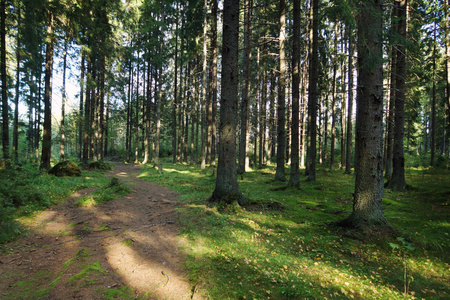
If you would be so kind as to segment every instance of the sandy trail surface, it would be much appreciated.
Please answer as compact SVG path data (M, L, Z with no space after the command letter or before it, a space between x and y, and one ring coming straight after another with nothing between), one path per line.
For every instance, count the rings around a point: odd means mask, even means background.
M73 204L77 199L94 191L94 189L80 190L64 202L38 214L28 225L30 229L28 235L10 245L10 254L0 255L0 299L178 299L202 299L201 293L187 278L183 255L180 249L179 224L179 214L175 208L180 205L177 201L178 195L169 189L137 178L140 166L131 164L115 163L115 169L106 176L118 177L120 182L127 184L132 188L133 192L119 199L91 207L77 207Z

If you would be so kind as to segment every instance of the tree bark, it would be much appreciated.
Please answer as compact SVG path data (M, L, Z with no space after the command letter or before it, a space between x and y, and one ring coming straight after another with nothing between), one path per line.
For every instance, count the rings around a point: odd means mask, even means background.
M397 50L396 57L396 66L395 87L396 91L395 96L394 135L393 156L393 171L391 180L388 183L388 188L398 191L402 191L406 189L404 152L403 148L404 126L404 115L405 93L406 61L406 51L405 42L402 42L396 45ZM406 18L407 4L407 0L400 0L398 6L398 20L397 29L399 36L403 38L406 42L406 30L407 22Z
M8 93L8 89L6 68L7 64L6 59L6 0L1 0L0 5L1 24L0 25L0 48L1 53L0 60L1 83L2 97L2 154L4 160L9 160L10 156L9 141L9 116Z
M21 57L20 53L21 49L20 33L21 21L21 11L20 2L17 2L17 13L17 38L16 61L17 59L16 66L16 85L15 104L14 114L13 137L13 145L14 163L18 163L19 159L18 148L19 132L18 128L19 122L19 102L20 80L20 63Z
M300 30L301 20L300 16L301 12L300 7L300 0L294 0L293 7L293 44L292 75L292 118L291 141L292 145L291 156L291 167L290 176L288 184L288 187L293 187L300 188L299 156L299 119L300 77L299 69L300 59L300 37L301 39Z
M317 92L318 70L318 26L319 0L311 0L311 9L312 11L311 16L312 20L311 33L311 38L309 74L310 75L309 80L308 105L308 122L309 128L308 151L308 181L316 181L316 152L317 154L316 143L317 127L316 123L317 119L317 99L318 97Z
M248 146L249 138L249 120L250 98L250 76L251 44L250 40L251 36L251 12L252 0L245 0L244 9L244 47L243 70L242 97L241 106L239 145L239 156L237 174L243 174L248 170L249 166Z
M335 162L335 153L337 133L336 127L337 109L337 65L338 67L337 54L338 56L337 49L338 44L337 41L338 27L337 22L335 22L334 29L334 43L333 68L332 99L332 113L331 118L332 116L331 129L331 139L330 162L330 169L333 170Z
M285 126L286 120L286 101L285 97L286 79L286 63L285 52L286 30L286 7L285 0L280 0L279 5L280 26L279 41L279 73L278 90L277 113L277 151L276 162L277 164L275 178L276 181L286 181L285 172L285 158L286 136L286 130Z
M238 47L239 25L239 0L224 0L223 21L222 70L221 84L222 88L220 103L219 143L218 152L218 165L215 189L208 201L213 202L217 202L229 204L237 202L244 205L245 199L239 190L236 171L236 135L238 95Z
M348 70L348 94L347 113L346 150L346 160L345 173L350 175L352 166L352 144L353 137L352 128L353 124L352 120L353 102L353 63L354 47L353 38L354 38L351 27L348 30L349 51Z
M356 158L355 173L356 171L353 211L349 218L339 223L359 230L370 235L375 231L382 231L390 228L384 216L382 205L382 197L384 192L383 183L383 158L382 154L383 132L383 75L382 40L383 9L382 0L372 0L361 2L357 18L358 30L358 82L356 128Z
M449 13L450 7L450 0L444 0L445 22L445 31L446 65L446 91L447 113L447 120L448 124L446 124L447 128L447 134L450 134L450 11Z
M67 49L68 45L67 36L65 42L64 40L63 61L63 74L62 91L61 112L60 138L60 161L63 161L65 158L65 114L66 92L66 80L67 58Z
M47 41L46 44L45 75L44 108L44 114L43 137L42 144L41 163L40 168L46 170L50 170L51 150L52 146L52 111L51 107L52 103L52 82L53 60L54 45L53 28L53 16L51 12L48 12L48 22L46 32Z
M212 117L211 140L211 144L210 165L215 166L216 162L216 135L217 127L216 129L217 109L217 46L217 23L218 5L217 0L211 0L211 26L210 30L211 38L211 45L210 43L211 51L211 64L210 69L211 75L210 82L212 90L211 91L212 95L211 99L212 103Z
M201 158L201 170L205 169L206 165L206 161L208 142L207 143L208 138L207 127L206 115L207 97L207 41L207 10L208 4L207 0L204 0L203 29L203 64L202 62L203 67L202 72L203 76L202 79L202 135Z

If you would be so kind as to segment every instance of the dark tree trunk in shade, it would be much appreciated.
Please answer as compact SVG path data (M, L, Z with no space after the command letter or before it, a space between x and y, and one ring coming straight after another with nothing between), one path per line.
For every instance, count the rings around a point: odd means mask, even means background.
M45 68L45 73L44 110L44 119L42 147L41 162L40 169L50 170L51 151L52 141L52 117L51 113L52 111L51 107L52 103L52 83L53 61L54 44L53 31L53 17L51 13L49 13L46 33L47 35L46 51Z
M2 0L0 3L0 11L1 19L0 32L1 40L0 44L1 50L0 59L1 85L2 107L2 151L3 159L7 161L10 157L9 148L9 116L8 93L7 77L6 68L7 65L6 60L6 0Z
M308 106L308 122L309 128L308 151L308 176L307 181L315 181L316 177L316 155L317 151L316 146L317 127L316 123L317 119L317 104L318 94L317 90L318 74L318 36L319 0L311 0L311 11L312 25L310 37L311 37L311 50L309 70L309 76L310 74L309 83Z
M291 159L291 167L290 176L288 184L289 187L300 187L299 155L299 119L300 77L299 69L300 57L300 21L301 23L300 14L300 0L294 0L293 7L294 22L293 23L294 28L293 31L293 48L292 71L292 121L291 138L292 142Z
M275 178L276 181L286 181L285 172L285 158L286 136L286 130L285 126L286 120L286 101L285 97L286 79L286 66L285 53L286 31L286 9L285 0L280 0L279 5L280 26L279 41L279 71L278 90L277 113L277 145L276 162L277 164Z
M240 116L239 154L238 157L238 166L237 170L238 174L243 174L248 170L249 166L248 146L249 140L249 127L250 93L250 80L251 46L250 42L251 34L251 10L252 0L245 0L244 9L244 48L243 71L242 96Z
M397 47L396 55L395 97L394 128L393 160L393 168L392 177L387 186L393 190L402 191L406 189L404 152L403 148L404 126L404 116L405 94L406 61L406 48L403 41L395 46ZM407 0L402 0L398 2L397 19L398 21L397 26L398 34L406 40L406 22Z
M353 136L352 131L353 124L352 120L353 102L353 65L354 45L354 41L353 43L354 36L351 29L348 29L349 49L348 72L348 97L347 108L346 145L346 150L345 173L350 175L352 166L352 144Z
M238 101L238 46L239 24L239 0L224 0L223 20L224 18L223 29L222 62L222 72L221 83L222 89L220 103L219 143L218 152L218 165L215 189L208 201L213 202L220 202L229 204L237 202L242 205L245 199L239 190L236 171L236 133Z

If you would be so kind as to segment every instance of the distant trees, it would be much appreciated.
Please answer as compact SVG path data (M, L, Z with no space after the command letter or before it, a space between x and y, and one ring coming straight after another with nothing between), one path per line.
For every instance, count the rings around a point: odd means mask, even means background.
M111 1L101 0L43 1L17 0L1 2L3 32L1 38L2 160L8 160L13 155L18 160L41 161L41 166L47 170L54 159L78 158L85 164L111 155L131 162L159 164L162 157L172 156L172 162L215 166L218 146L226 136L219 134L217 117L227 105L218 105L217 98L229 86L217 80L222 76L216 69L223 64L217 45L224 33L216 27L223 15L218 11L218 0ZM323 166L344 169L349 175L356 162L353 155L359 146L353 144L355 114L354 95L355 59L361 52L354 48L360 38L355 32L355 16L358 11L351 2L334 0L326 4L320 0L273 1L245 0L238 3L241 14L238 28L236 77L232 83L237 89L236 128L238 174L276 163L275 180L289 180L288 186L300 186L300 167L305 167L306 181L316 180L316 167ZM419 155L435 165L447 163L449 154L450 108L448 85L448 1L396 1L381 11L387 31L385 70L382 85L387 93L383 100L384 163L390 188L401 189L407 186L403 178L399 188L393 187L398 174L404 177L405 157ZM57 88L51 89L51 74L57 74L55 79L66 78L60 65L52 66L51 61L63 61L67 52L67 82L77 80L78 90L59 94L61 82L56 80ZM59 112L51 112L51 103L62 103L66 93L68 104L62 120Z

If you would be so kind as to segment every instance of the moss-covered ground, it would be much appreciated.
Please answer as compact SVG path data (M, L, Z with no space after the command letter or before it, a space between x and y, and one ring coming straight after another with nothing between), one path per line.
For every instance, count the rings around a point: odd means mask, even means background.
M199 167L185 164L173 164L163 161L164 174L151 167L144 168L140 177L169 187L181 194L180 199L184 204L182 211L183 236L187 242L185 249L191 280L208 291L211 299L320 299L333 298L350 299L450 299L450 174L448 170L438 169L407 169L407 182L412 188L405 192L392 192L386 189L383 201L384 213L390 224L398 230L398 236L391 238L377 238L363 241L348 237L332 223L344 219L351 213L354 178L340 170L331 171L319 168L316 182L306 182L306 178L302 179L300 189L284 189L286 183L274 182L274 166L250 171L239 178L239 185L242 192L251 199L251 204L243 208L224 210L208 206L205 200L211 195L215 183L214 170L211 166L201 171Z

